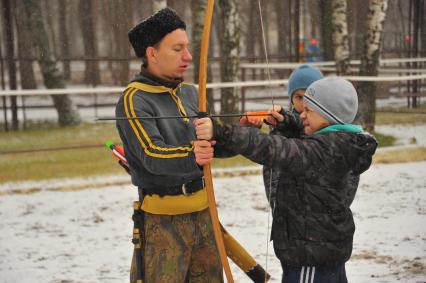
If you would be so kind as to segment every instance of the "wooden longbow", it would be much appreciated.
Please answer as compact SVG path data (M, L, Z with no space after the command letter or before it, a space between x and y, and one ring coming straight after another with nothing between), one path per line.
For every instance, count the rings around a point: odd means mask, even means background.
M213 187L213 184L210 164L205 164L203 168L204 175L209 207L216 245L220 256L220 258L226 277L228 283L232 283L234 282L232 273L229 264L226 252L219 220ZM206 107L206 89L207 65L209 42L211 23L214 6L214 0L208 0L208 1L205 13L204 24L201 43L199 66L199 82L198 105L199 116L207 116Z

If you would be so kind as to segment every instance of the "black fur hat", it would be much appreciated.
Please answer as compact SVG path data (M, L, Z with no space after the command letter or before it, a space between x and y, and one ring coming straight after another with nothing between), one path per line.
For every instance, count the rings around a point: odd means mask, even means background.
M182 29L186 30L186 25L173 9L168 8L164 8L144 20L131 29L128 34L129 40L134 50L137 57L144 57L145 55L146 48L154 45L161 41L161 39L169 33L177 29Z

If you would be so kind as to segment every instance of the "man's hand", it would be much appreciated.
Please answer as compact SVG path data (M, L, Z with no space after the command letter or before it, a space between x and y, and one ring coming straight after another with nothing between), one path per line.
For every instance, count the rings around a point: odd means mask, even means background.
M194 124L196 128L196 133L198 141L199 140L211 140L213 136L213 124L211 119L207 117L203 118L197 119L194 120Z
M272 108L269 112L272 116L267 117L265 120L268 124L272 125L276 125L278 123L276 122L280 122L284 121L284 117L283 115L279 113L281 111L282 107L278 105L275 105L274 104L273 109Z
M211 140L213 141L201 140L196 140L198 141L194 141L194 150L196 161L197 164L201 166L208 164L213 160L214 154L214 150L213 145L215 145L217 141Z
M240 125L249 126L247 127L252 127L261 128L263 123L263 120L258 118L259 117L251 116L242 116L239 122L240 122Z

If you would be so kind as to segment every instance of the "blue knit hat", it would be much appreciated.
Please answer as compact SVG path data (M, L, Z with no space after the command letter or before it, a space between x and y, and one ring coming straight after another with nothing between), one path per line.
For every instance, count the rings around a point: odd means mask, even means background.
M308 64L304 64L296 68L291 74L289 78L288 87L288 94L290 101L290 105L292 105L292 97L295 91L301 89L306 89L314 82L324 77L320 70L316 67Z

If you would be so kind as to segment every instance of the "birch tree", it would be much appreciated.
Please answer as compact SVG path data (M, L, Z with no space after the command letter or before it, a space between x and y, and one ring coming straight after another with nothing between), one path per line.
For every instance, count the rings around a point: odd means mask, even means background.
M52 53L49 43L47 32L45 28L41 12L40 4L39 0L19 0L23 5L28 22L27 28L32 36L32 40L37 52L38 60L46 88L65 88L65 84L61 74L56 66L56 62ZM58 114L58 121L60 126L74 125L78 124L82 121L76 106L72 101L68 95L51 95L53 102Z
M350 58L349 43L346 12L347 14L347 5L346 0L332 0L332 28L334 51L334 58L336 62L336 70L338 75L342 75L350 73Z
M222 82L230 82L237 81L239 77L239 63L240 49L239 45L240 41L240 25L237 8L237 0L221 0L219 3L221 12L222 26L223 28L224 26L221 44L221 78ZM225 88L221 90L221 113L234 113L238 112L238 88Z
M388 0L369 0L369 9L367 23L367 30L364 39L364 48L361 60L361 64L359 74L362 76L377 76L378 74L380 48L388 4ZM357 86L359 101L359 106L357 119L363 126L368 131L374 130L376 106L376 91L377 87L375 82L360 82Z

